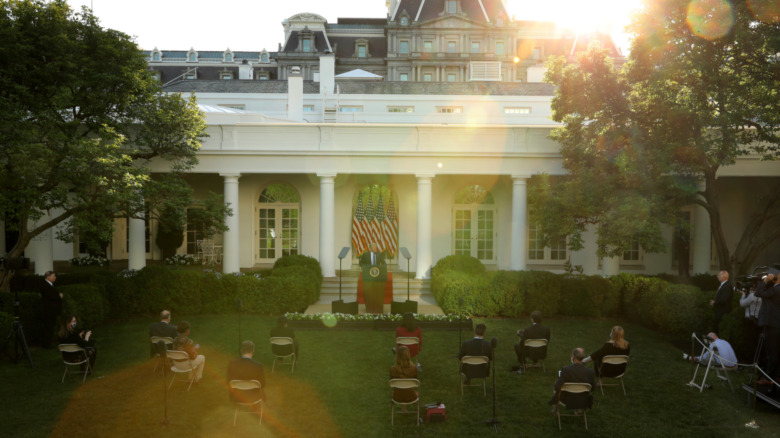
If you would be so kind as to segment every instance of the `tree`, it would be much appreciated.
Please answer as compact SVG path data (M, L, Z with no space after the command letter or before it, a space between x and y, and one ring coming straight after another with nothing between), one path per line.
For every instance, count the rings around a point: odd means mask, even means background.
M61 226L60 239L72 239L75 232L90 234L97 241L111 237L114 217L144 217L147 211L155 214L167 207L179 208L194 203L191 189L183 179L183 174L197 163L196 153L204 135L205 123L193 97L188 99L163 93L159 84L148 72L145 58L130 38L121 32L102 28L90 11L73 12L63 0L47 2L40 0L2 0L0 4L0 58L5 60L0 66L0 117L0 214L8 228L18 231L19 239L6 257L18 258L33 238L57 225ZM152 160L162 160L169 165L170 173L152 176L149 165ZM224 228L224 215L230 213L225 207L212 204L216 228ZM10 273L1 271L0 287L7 287Z
M661 233L664 224L680 225L678 211L683 205L701 205L709 215L720 268L739 273L749 269L760 253L780 237L778 196L780 189L777 179L767 180L766 199L753 199L750 220L733 252L727 247L716 179L720 168L735 164L738 157L751 154L774 161L780 153L778 93L780 89L779 35L778 15L756 13L756 5L772 6L763 0L729 2L662 0L648 2L631 25L635 36L627 63L618 71L602 49L592 46L572 64L560 57L550 61L546 80L558 86L552 102L553 118L564 125L551 133L551 138L559 142L567 175L559 178L543 177L531 189L532 215L547 240L571 234L570 247L582 249L582 234L588 226L598 224L598 256L618 256L637 240L647 252L664 251Z

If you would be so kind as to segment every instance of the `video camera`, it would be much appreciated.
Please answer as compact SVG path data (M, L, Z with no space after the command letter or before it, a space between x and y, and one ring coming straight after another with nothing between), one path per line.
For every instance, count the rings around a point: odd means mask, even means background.
M754 268L751 274L746 275L736 278L736 286L737 290L749 291L751 287L755 286L761 281L763 281L763 278L770 273L770 269L778 269L778 264L771 266L759 266Z

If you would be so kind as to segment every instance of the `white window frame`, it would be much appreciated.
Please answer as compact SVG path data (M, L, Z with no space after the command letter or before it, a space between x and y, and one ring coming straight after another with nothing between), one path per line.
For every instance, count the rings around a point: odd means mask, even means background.
M401 40L399 43L399 53L404 54L408 54L409 52L409 41L407 40Z
M262 71L264 72L257 72L257 79L260 80L269 80L270 78L270 73L268 72Z
M455 41L448 41L447 44L448 53L457 53L457 42Z
M495 44L495 54L498 55L505 55L506 53L506 45L504 41L496 41ZM499 49L500 46L500 51Z
M531 114L531 108L529 107L504 107L504 114L511 115L527 115Z
M432 82L433 74L429 72L430 73L423 73L423 81L426 82Z
M458 8L457 7L457 1L455 0L446 0L445 3L445 12L449 14L453 14L457 13Z
M220 72L220 80L232 80L234 77L232 72Z
M408 73L400 73L399 76L399 80L402 81L408 81Z
M447 82L456 82L457 80L457 74L455 73L447 73Z
M343 106L339 106L339 112L342 113L352 113L363 112L363 106L361 105L341 105Z
M414 106L387 106L387 112L390 113L413 113L414 111Z
M559 240L555 249L549 246L545 246L540 250L538 246L531 247L533 242L539 242L541 239L536 236L540 231L538 226L528 226L527 231L527 240L528 244L527 251L528 264L564 265L571 255L568 248L568 238L563 238ZM543 255L542 258L535 258L535 254L532 255L532 251L537 252L541 251ZM559 256L553 259L553 254L559 254L563 251L563 256L557 255Z
M471 53L481 53L481 42L479 41L472 41L471 44Z
M303 112L306 113L313 113L315 110L315 106L313 105L303 105Z
M642 248L637 239L632 244L632 249L623 252L620 257L620 265L642 265L644 262L644 252Z
M462 114L463 112L463 107L461 106L437 106L436 108L436 112L440 114Z
M433 52L434 50L433 41L431 40L425 40L423 43L423 52L428 53Z

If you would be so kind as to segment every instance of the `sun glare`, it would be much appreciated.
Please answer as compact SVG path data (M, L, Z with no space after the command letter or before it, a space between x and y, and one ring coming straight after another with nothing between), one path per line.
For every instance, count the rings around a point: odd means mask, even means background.
M545 2L534 2L527 0L506 0L506 6L509 14L514 16L515 20L539 20L555 22L562 29L566 29L578 33L588 33L596 31L608 33L621 33L630 21L630 16L641 6L641 0L549 0Z

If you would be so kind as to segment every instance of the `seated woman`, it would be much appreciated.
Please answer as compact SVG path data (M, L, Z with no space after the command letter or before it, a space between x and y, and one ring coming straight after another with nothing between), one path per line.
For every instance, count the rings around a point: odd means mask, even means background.
M97 354L95 346L95 340L91 338L92 330L76 330L77 324L77 320L75 316L69 315L63 321L58 331L58 336L59 344L75 344L85 349L90 365L90 373L94 368ZM70 353L74 356L69 360L84 360L80 353ZM85 368L85 364L81 364L82 372Z
M411 345L407 346L411 358L415 358L421 349L422 343L422 336L420 327L418 325L413 313L408 312L403 314L403 318L401 324L396 331L396 338L401 337L414 337L418 339L418 345ZM419 369L419 362L417 366Z
M390 371L390 379L403 378L417 378L418 372L416 367L411 361L409 349L405 346L399 346L396 348L395 365L391 366ZM393 399L397 402L405 403L414 401L418 396L417 391L413 388L404 389L400 388L394 388Z
M583 360L583 363L593 361L595 374L599 379L597 385L601 385L601 365L604 357L610 355L623 355L628 356L630 352L629 342L624 339L624 329L620 326L614 326L611 331L610 338L600 349L594 352ZM606 377L621 375L625 370L625 364L621 365L610 365L608 369L604 369Z

